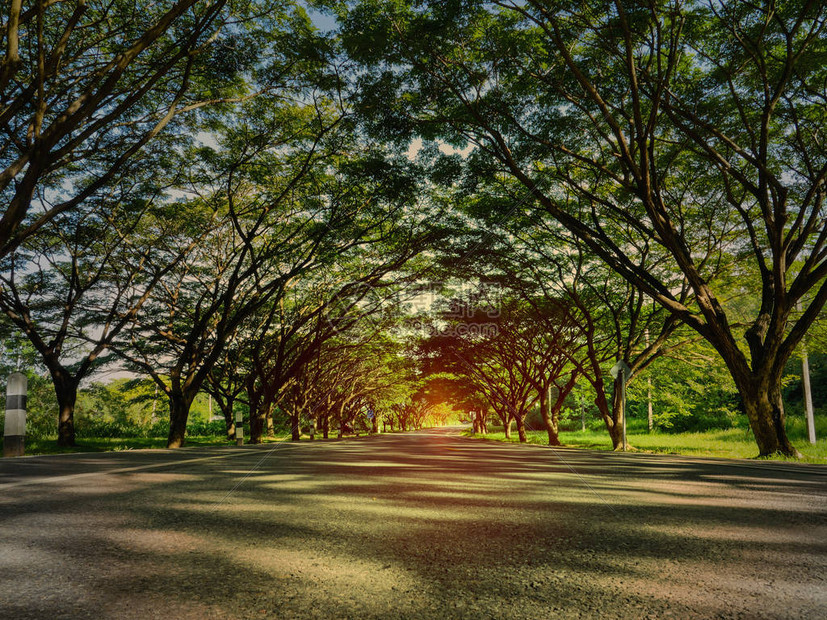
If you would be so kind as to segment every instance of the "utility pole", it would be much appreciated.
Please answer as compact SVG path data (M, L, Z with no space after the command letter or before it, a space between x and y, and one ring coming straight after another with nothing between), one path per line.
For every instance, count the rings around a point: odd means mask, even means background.
M802 376L802 385L804 396L805 410L807 425L809 443L816 444L816 437L814 419L814 411L812 398L808 354L806 344L806 339L802 337L801 346ZM796 308L799 312L802 310L800 299L796 304Z
M152 407L151 422L155 423L156 419L157 402L158 396L158 390L159 390L157 382L154 387L154 394Z
M648 431L651 433L653 429L653 416L652 393L652 387L651 376L647 371L647 394L648 416ZM645 342L645 346L648 350L649 344L649 331L647 327L644 332Z
M621 407L622 429L622 442L623 452L627 451L627 435L626 431L627 427L626 420L626 384L630 377L631 373L631 369L625 361L621 359L614 365L610 371L611 375L619 385L621 392Z

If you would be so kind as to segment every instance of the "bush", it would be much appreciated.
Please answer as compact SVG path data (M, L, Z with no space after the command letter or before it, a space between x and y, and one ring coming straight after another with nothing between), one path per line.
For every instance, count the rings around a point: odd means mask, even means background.
M808 441L808 434L806 418L803 414L797 415L787 415L786 429L790 439L794 441ZM827 407L820 407L815 410L814 415L815 429L817 438L822 438L827 437Z
M192 436L225 436L227 432L224 420L210 422L202 421L191 423L187 425L187 433ZM165 421L165 425L168 433L168 422Z
M525 416L525 426L527 430L543 431L546 430L545 423L539 411L539 407L535 407Z
M119 421L107 421L99 419L87 419L77 426L78 437L101 438L136 438L167 437L169 433L169 420L158 420L150 426L137 425ZM187 435L192 436L224 436L226 432L225 422L221 421L207 423L198 421L187 424Z

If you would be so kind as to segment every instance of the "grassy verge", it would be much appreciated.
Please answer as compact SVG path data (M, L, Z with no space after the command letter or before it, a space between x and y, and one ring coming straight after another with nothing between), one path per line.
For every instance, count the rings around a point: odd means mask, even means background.
M102 452L147 449L166 449L166 436L159 437L83 437L77 438L75 447L59 447L56 443L56 437L39 438L37 439L27 438L25 444L25 455ZM187 435L185 447L235 445L235 440L227 440L224 436L208 435ZM281 432L272 437L263 437L262 444L284 441L290 438L290 434L286 432ZM301 434L301 440L306 442L310 439L309 435ZM321 434L316 434L315 438L318 442L323 440ZM330 440L337 438L336 433L330 433ZM347 438L358 437L354 434L346 434ZM366 437L369 433L360 433L361 437Z
M750 435L740 428L699 433L685 433L677 434L634 432L627 435L628 443L635 451L649 453L666 453L700 457L737 458L755 458L758 452L755 442ZM560 439L563 446L603 450L611 450L611 442L606 431L587 431L560 432ZM814 445L799 441L793 443L805 457L797 462L827 464L827 439L821 439ZM462 433L466 435L489 440L519 442L514 431L511 440L506 440L504 432L492 432L487 435L474 435L470 430ZM548 437L546 431L527 431L528 443L548 445ZM781 457L773 457L779 460L786 460Z
M26 439L25 451L26 455L100 452L146 449L166 449L166 437L134 438L85 438L78 438L74 447L59 447L56 443L56 438L32 439ZM230 441L223 437L217 436L187 436L185 447L234 445L234 441ZM272 438L264 438L263 443L285 440L286 434Z

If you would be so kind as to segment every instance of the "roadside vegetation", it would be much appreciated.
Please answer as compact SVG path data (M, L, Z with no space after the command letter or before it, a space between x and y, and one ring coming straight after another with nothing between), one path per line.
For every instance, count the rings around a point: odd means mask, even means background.
M644 425L632 422L627 430L630 451L659 454L674 454L697 457L751 459L756 457L755 441L747 427L701 432L684 433L648 432ZM827 441L824 437L827 430L827 418L817 418L817 425L820 438L815 446L808 443L806 433L790 432L791 439L803 456L795 461L827 465ZM560 434L561 447L567 447L601 450L612 450L611 441L602 429L592 430L562 430ZM486 434L475 434L472 429L464 431L462 435L488 440L514 443L519 441L514 437L507 439L502 427L494 427L493 431ZM545 430L528 430L526 443L548 445L547 436Z

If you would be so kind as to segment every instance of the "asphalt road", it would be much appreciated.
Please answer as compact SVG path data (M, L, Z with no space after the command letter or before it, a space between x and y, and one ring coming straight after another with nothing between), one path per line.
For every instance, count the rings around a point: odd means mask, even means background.
M41 457L0 460L0 618L594 618L827 618L827 467L743 461L721 461L505 445L457 437L455 428L341 441Z

